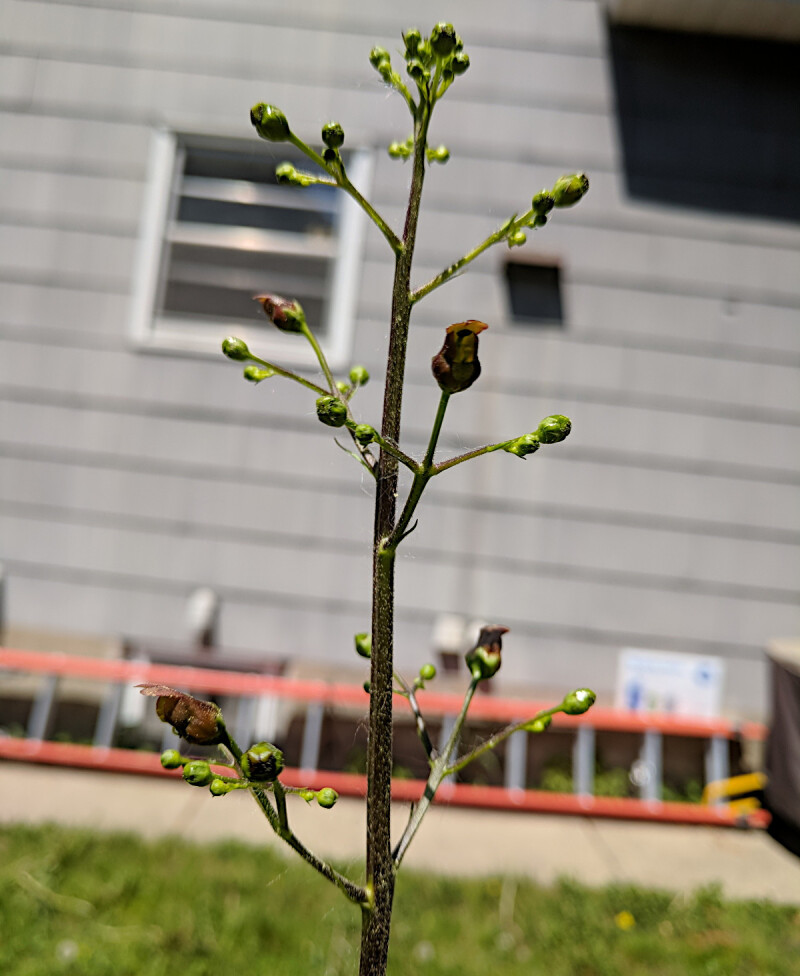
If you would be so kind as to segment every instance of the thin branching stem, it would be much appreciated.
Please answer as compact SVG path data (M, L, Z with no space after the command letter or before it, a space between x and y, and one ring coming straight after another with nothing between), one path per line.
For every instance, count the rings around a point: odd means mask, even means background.
M334 178L337 185L344 189L367 214L384 236L395 254L399 254L402 249L403 244L385 220L363 196L350 181L345 172L343 166L332 170L322 157L292 132L289 137L289 141L305 155L326 172L330 173Z
M530 727L534 721L548 717L562 710L558 707L541 711L531 718L511 724L502 730L496 733L452 764L446 767L445 777L458 772L485 753L495 748L513 734L518 731L525 729L530 732L535 731Z
M518 227L523 226L535 215L532 208L520 217L512 217L482 242L466 254L437 275L427 283L411 293L411 303L416 303L436 288L447 282L490 247L506 239L511 231Z
M452 731L444 748L439 756L434 762L422 795L418 803L412 808L407 825L393 852L394 865L397 870L410 844L430 806L439 787L448 774L448 763L458 743L468 710L479 681L473 677L467 690L459 713L456 718Z
M402 694L407 698L410 707L414 715L417 734L421 742L429 760L433 759L435 750L431 741L424 718L421 712L414 688L396 671L393 676L402 690Z
M436 473L433 463L433 459L447 407L451 394L446 391L442 391L427 449L422 465L418 466L402 513L391 535L386 544L386 549L393 549L397 547L407 533L408 527L426 486L431 477Z
M286 807L284 787L276 780L272 785L278 811L273 807L266 790L261 786L251 783L249 789L275 833L299 854L314 869L343 892L349 900L362 907L369 903L369 895L366 889L358 885L337 871L332 866L309 850L296 836L289 827ZM223 724L222 731L222 744L228 748L234 758L237 770L242 774L241 762L243 753L238 744Z
M328 395L329 391L307 379L293 372L268 361L262 359L254 355L250 354L249 358L253 361L261 365L277 374L294 381L317 393L319 395Z

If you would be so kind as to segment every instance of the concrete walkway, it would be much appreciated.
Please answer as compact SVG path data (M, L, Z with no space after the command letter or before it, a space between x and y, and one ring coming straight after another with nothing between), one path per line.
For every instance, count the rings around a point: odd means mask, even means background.
M726 828L670 826L573 817L487 812L439 806L428 815L403 864L452 875L516 874L547 883L565 875L591 885L625 882L683 892L718 882L728 897L766 899L800 905L800 862L758 831L745 832ZM285 851L265 824L255 804L243 793L215 799L180 782L131 775L91 772L0 761L0 822L49 823L135 832L146 838L174 833L197 842L234 838L253 843L270 843ZM330 812L297 800L289 808L293 827L312 849L343 864L361 860L364 834L364 804L343 798ZM395 833L405 822L408 808L398 803L394 815Z

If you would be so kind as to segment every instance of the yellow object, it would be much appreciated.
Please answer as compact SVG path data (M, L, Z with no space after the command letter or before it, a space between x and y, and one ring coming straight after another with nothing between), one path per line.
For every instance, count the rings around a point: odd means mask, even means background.
M712 803L719 799L734 798L728 801L732 804L740 801L735 798L744 798L748 794L762 790L768 781L766 775L760 772L740 775L723 780L714 781L706 785L702 797L702 803L707 804ZM755 802L754 810L759 806L758 801L753 797L748 797Z
M629 930L635 926L636 922L634 917L631 912L624 910L614 916L614 920L617 927L624 931Z

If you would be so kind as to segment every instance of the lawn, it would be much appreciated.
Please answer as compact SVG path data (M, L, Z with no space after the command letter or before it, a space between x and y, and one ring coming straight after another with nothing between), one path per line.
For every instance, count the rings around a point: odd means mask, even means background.
M0 972L7 976L229 976L295 976L352 974L355 970L360 917L341 895L303 866L270 851L229 843L202 849L176 840L144 842L132 836L23 826L0 828ZM625 886L590 889L569 881L548 889L513 877L461 882L410 874L399 877L390 970L392 976L520 976L800 976L800 909L761 902L726 902L715 889L703 889L689 897Z

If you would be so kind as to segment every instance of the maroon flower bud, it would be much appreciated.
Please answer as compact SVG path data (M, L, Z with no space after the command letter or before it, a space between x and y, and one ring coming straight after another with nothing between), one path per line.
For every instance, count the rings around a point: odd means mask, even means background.
M190 743L201 745L212 745L222 741L224 727L221 722L221 710L214 703L197 699L189 695L164 685L154 684L142 684L137 686L143 695L157 698L156 712L160 720L171 725L180 736Z
M501 665L502 635L508 632L508 628L500 626L486 626L481 629L476 646L466 654L466 663L474 679L479 681L492 677L499 669Z
M432 372L439 386L444 392L453 393L468 389L480 376L481 368L478 358L478 334L488 328L488 324L475 320L470 320L452 325L446 329L445 341L441 351L432 359Z
M289 301L279 296L266 294L254 296L254 300L260 302L267 317L282 331L289 333L302 333L306 325L305 315L299 301Z

